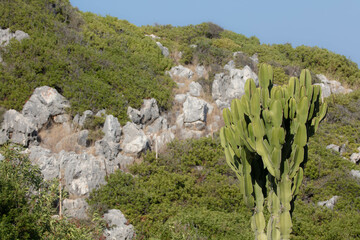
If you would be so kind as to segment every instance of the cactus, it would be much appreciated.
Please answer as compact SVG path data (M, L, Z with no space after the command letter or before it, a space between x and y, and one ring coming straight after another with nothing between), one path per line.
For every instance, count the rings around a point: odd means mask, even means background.
M231 111L224 108L223 115L225 125L220 132L221 143L225 153L227 163L236 174L240 181L240 190L246 205L253 210L251 225L255 235L255 239L289 239L292 229L292 223L291 219L292 207L303 179L303 169L306 162L308 149L307 144L308 140L317 130L320 122L325 117L327 110L327 104L322 102L320 86L311 85L311 76L309 70L303 70L299 79L294 77L290 78L288 85L278 86L273 86L273 73L271 65L262 64L259 70L259 89L253 79L248 79L245 85L245 94L239 99L234 99L231 104ZM267 224L263 213L266 199L270 215Z

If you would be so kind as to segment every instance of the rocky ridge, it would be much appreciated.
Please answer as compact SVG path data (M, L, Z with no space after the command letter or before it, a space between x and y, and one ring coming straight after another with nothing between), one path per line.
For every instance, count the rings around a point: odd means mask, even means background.
M248 65L241 69L236 69L234 61L231 61L223 67L223 72L216 75L212 85L211 96L206 96L201 85L196 79L207 75L206 68L202 66L196 66L195 70L180 65L173 67L168 73L178 85L174 99L174 110L170 112L161 112L155 99L144 99L141 109L129 107L127 113L130 120L122 127L117 118L111 115L107 115L104 109L95 114L89 110L77 115L73 119L65 110L70 107L69 102L54 89L46 86L37 88L23 108L21 113L14 110L8 110L4 115L4 119L0 131L0 145L8 141L28 147L25 153L29 154L31 161L39 166L46 180L57 178L61 180L62 185L70 194L69 198L63 200L64 212L68 217L87 219L87 210L88 206L85 200L91 191L106 183L105 177L117 170L123 170L144 152L153 150L157 151L162 149L165 145L176 137L182 139L208 136L219 130L222 124L221 109L229 107L232 99L241 97L244 93L244 86L247 79L253 78L258 85L258 79L256 74ZM103 117L105 121L102 130L104 136L91 145L89 141L89 131L82 129L86 121L94 116ZM336 81L329 81L322 76L318 76L324 95L351 92ZM47 138L42 138L42 133L56 126L63 133L55 144L47 143ZM107 232L109 237L116 236L112 239L131 239L134 234L131 224L127 238L117 237L116 233ZM124 217L116 213L121 220L116 220L116 229L125 228ZM157 42L163 54L168 56L168 50ZM14 39L20 40L27 37L18 37ZM67 149L66 145L71 145L71 150ZM258 60L253 55L253 61ZM113 210L109 210L110 216Z

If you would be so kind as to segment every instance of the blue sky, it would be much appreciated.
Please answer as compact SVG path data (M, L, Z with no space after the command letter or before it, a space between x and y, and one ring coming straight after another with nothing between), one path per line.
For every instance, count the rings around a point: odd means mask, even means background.
M322 47L343 55L360 65L360 0L304 0L300 1L288 0L250 0L246 1L240 0L184 0L180 1L162 0L135 0L131 1L115 0L70 0L71 3L82 11L88 11L102 15L109 15L124 19L136 25L170 24L174 26L181 26L211 21L228 30L243 34L249 37L254 35L260 39L261 43L273 44L278 43L290 43L294 46L305 45Z

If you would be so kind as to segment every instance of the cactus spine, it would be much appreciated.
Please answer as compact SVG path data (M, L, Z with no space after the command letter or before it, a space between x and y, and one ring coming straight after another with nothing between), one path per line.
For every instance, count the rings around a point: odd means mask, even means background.
M303 171L304 165L307 160L307 141L316 131L321 120L325 117L327 109L326 103L322 103L320 86L311 84L311 76L309 70L302 70L299 80L294 77L290 78L288 85L278 86L273 86L273 73L271 65L262 64L259 71L259 89L253 79L248 79L245 85L245 94L239 99L234 99L231 104L231 111L224 108L223 115L225 126L220 130L221 143L225 153L227 163L236 174L240 181L240 190L247 206L253 209L253 213L251 225L255 235L255 239L263 240L270 239L289 239L292 229L291 213L293 203L297 195L303 179ZM265 204L267 198L267 207L271 215L267 223L267 228L263 212Z

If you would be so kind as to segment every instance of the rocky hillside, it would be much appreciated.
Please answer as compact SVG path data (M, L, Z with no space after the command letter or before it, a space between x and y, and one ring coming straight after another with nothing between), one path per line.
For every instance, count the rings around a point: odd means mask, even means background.
M28 224L28 219L22 221L10 213L5 187L17 189L6 178L0 180L0 188L3 201L1 226L5 239L19 238L40 239L41 235L55 238L90 239L106 237L110 239L235 239L251 239L249 213L241 201L236 178L226 165L218 138L218 132L223 123L221 110L230 107L231 99L242 97L246 80L252 77L258 85L258 65L263 62L273 65L276 85L286 83L290 76L299 76L302 67L311 70L314 84L321 85L324 100L330 105L328 115L315 138L309 143L309 161L305 170L305 179L294 213L293 239L357 239L360 234L355 226L360 219L360 138L360 94L358 89L360 82L360 71L354 62L325 49L305 47L293 48L289 45L264 45L255 37L249 38L223 29L211 23L183 27L161 26L149 26L137 27L125 21L78 11L65 0L42 1L38 0L0 2L0 6L0 32L0 115L0 172L7 177L11 165L19 167L14 174L25 170L15 162L19 159L39 168L33 170L38 182L49 183L55 180L54 185L41 186L25 178L18 182L24 186L36 184L24 193L22 206L28 211L27 196L32 195L39 203L41 189L53 196L42 214L39 208L29 219L37 214L43 215L37 227L28 227L24 235L11 235L18 232L12 225ZM49 226L52 219L58 219L59 232ZM83 231L74 227L81 219ZM30 24L27 16L31 16L33 20Z

